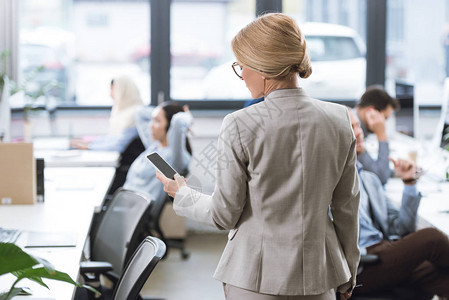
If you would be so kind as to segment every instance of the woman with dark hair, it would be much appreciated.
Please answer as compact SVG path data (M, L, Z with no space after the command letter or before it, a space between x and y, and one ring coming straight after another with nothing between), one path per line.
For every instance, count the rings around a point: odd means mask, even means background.
M125 183L124 188L130 189L146 193L154 200L158 200L164 197L163 185L156 178L154 169L146 157L151 152L156 151L180 173L187 171L192 155L190 144L187 135L188 130L193 120L192 116L187 106L182 106L174 102L165 102L156 107L145 107L137 113L136 120L137 130L146 150L136 158L129 169Z

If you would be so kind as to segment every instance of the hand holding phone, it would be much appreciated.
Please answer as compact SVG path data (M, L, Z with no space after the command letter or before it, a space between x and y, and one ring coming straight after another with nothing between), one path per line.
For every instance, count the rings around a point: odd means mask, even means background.
M147 157L156 169L163 174L168 178L174 180L174 175L177 173L175 169L167 162L156 152L152 152L151 154L147 155Z

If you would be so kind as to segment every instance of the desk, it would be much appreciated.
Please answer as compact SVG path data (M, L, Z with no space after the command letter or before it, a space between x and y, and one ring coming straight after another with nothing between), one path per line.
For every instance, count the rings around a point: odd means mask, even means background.
M34 156L37 158L43 158L45 162L45 167L113 167L117 167L120 153L115 151L104 151L82 150L34 150Z
M68 273L75 281L78 276L79 264L84 246L88 233L94 207L101 204L105 193L115 172L115 168L81 168L45 168L45 188L46 194L45 203L40 203L33 205L16 205L0 206L0 226L7 228L15 228L27 231L75 232L77 236L77 246L64 248L25 248L27 252L46 259L52 263L56 269ZM71 299L74 290L73 286L65 283L49 280L45 280L51 291L25 280L18 285L31 287L33 291L33 296L23 296L13 298L17 299ZM2 276L0 282L2 289L11 283L12 277ZM22 233L17 242L19 246L25 245L27 235Z
M69 150L70 140L66 137L49 137L47 138L37 138L33 139L34 156L37 158L43 158L45 162L45 167L116 167L121 153L114 151L104 151L82 150Z

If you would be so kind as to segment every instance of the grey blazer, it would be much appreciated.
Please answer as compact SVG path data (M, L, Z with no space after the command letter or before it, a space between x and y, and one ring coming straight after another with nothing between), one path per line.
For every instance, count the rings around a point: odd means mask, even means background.
M245 289L261 293L277 295L316 295L340 286L342 292L354 284L359 258L358 241L358 219L359 185L356 167L355 139L351 127L347 110L342 106L309 98L301 89L285 89L271 92L262 102L230 114L224 118L218 143L217 174L216 187L211 197L188 187L182 187L177 193L174 200L174 209L179 214L224 229L230 229L227 245L214 275L217 280ZM329 208L334 219L330 217Z

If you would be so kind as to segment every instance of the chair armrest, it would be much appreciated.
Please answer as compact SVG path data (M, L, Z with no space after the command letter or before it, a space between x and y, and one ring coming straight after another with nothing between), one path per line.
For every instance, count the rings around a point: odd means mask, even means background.
M84 279L87 282L97 281L99 280L99 276L100 274L104 274L108 272L113 270L113 269L112 265L108 262L94 261L84 261L80 263L80 271L79 269L80 274Z
M376 264L380 262L378 255L372 254L367 254L365 255L361 255L360 261L360 265L362 266L367 265L372 265Z
M387 237L389 238L388 239L391 241L396 241L402 238L400 237L402 236L396 235L391 235Z
M80 263L80 273L95 273L93 272L104 273L113 270L113 269L112 265L108 262L94 261L85 261Z

